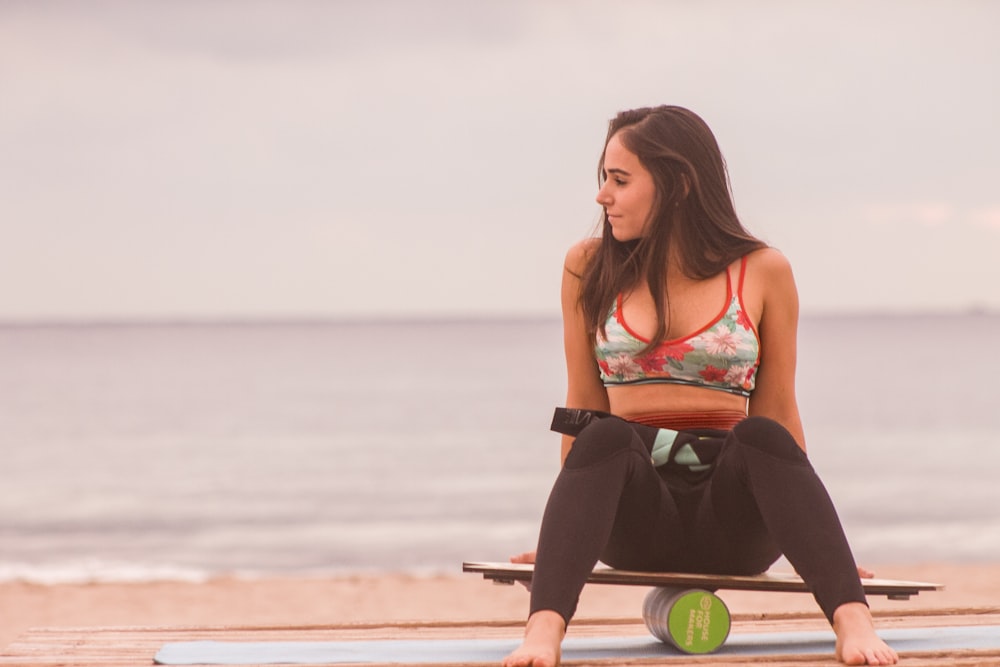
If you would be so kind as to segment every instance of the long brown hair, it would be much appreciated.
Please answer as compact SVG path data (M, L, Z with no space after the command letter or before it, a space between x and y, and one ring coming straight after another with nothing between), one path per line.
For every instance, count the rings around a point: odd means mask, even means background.
M671 243L676 240L684 274L694 279L705 279L718 274L739 257L766 245L747 231L739 221L732 202L729 179L723 157L713 134L707 124L693 112L677 106L661 106L623 111L611 120L598 168L599 186L605 181L604 164L607 143L617 134L624 147L634 154L653 177L656 194L646 232L640 239L623 242L616 240L605 214L600 240L583 273L580 302L588 330L604 335L604 322L618 295L644 282L649 285L656 309L657 328L647 350L653 348L665 339L668 327L666 284L667 266L671 256Z

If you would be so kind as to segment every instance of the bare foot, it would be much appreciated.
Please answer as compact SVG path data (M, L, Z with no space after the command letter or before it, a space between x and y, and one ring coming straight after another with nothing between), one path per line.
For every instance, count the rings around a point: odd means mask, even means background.
M859 602L851 602L840 605L833 613L833 628L836 635L836 658L847 665L895 665L898 661L898 654L876 634L869 607Z
M526 626L524 640L521 646L504 659L502 667L557 667L560 662L560 647L565 631L566 625L561 615L554 611L548 610L541 610L532 614L529 618Z

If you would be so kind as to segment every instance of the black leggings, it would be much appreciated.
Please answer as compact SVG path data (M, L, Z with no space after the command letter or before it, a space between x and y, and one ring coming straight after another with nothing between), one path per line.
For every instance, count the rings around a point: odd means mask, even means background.
M555 610L569 623L586 578L598 560L619 569L727 574L756 574L764 571L783 553L806 583L829 621L837 607L846 602L866 602L856 566L832 502L817 474L789 432L774 420L750 416L728 431L697 431L717 438L721 448L711 470L696 473L670 466L653 467L649 455L658 429L617 418L595 419L579 433L552 490L542 521L531 593L531 611Z

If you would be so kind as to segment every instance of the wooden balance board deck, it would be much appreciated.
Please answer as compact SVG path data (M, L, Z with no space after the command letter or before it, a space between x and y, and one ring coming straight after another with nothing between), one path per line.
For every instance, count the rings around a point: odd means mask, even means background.
M647 628L654 637L686 653L695 654L711 653L723 645L728 637L731 626L731 616L723 600L714 593L718 590L744 590L769 592L810 592L805 583L798 575L770 573L749 576L643 572L598 568L589 575L587 583L645 586L653 587L643 602L642 616ZM512 584L516 581L529 582L533 575L533 565L489 562L465 562L463 572L481 573L485 579L504 584ZM942 589L940 584L884 579L862 579L867 595L884 595L891 599L904 600L920 592Z
M607 568L597 568L588 576L587 583L679 588L694 588L710 590L737 590L787 592L810 592L805 583L798 575L781 573L767 573L755 575L724 575L681 573L642 572ZM481 573L485 579L498 583L511 584L517 581L529 582L533 575L533 565L496 562L464 562L463 572ZM890 599L906 600L922 591L934 591L943 589L941 584L873 578L861 579L866 595L886 596Z

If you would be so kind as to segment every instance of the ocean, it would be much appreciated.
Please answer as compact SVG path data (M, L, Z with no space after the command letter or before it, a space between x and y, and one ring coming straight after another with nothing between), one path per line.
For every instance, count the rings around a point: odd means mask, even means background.
M458 573L462 560L498 560L533 547L545 499L558 466L559 437L547 430L553 407L564 401L560 322L556 320L179 324L0 325L0 579L42 582L200 580L213 576L332 575L369 572ZM833 497L859 562L1000 561L1000 406L993 381L1000 376L998 314L807 316L801 322L797 386L810 456Z

